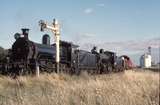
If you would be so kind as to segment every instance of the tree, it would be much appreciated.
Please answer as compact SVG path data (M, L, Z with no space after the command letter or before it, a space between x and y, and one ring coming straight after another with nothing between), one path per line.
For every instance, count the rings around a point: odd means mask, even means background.
M7 54L7 50L3 49L5 48L0 47L0 61L2 61L5 57Z

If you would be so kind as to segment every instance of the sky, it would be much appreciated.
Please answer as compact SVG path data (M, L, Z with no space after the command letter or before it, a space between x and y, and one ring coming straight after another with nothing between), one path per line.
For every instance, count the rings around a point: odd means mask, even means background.
M96 45L97 43L116 42L120 42L137 41L141 42L141 40L147 40L151 39L160 38L160 0L0 0L0 46L6 48L10 48L12 44L15 40L14 39L14 33L21 32L21 28L30 28L30 33L29 38L34 41L41 43L41 38L43 34L48 33L50 34L52 41L53 39L53 35L50 31L40 32L40 28L38 24L38 20L44 20L51 24L54 18L58 19L60 23L61 27L61 39L79 44L89 43L93 43Z

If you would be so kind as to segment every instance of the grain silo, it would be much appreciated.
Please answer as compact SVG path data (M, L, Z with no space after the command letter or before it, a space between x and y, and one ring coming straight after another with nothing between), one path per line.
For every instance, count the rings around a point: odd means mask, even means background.
M144 54L140 57L140 66L143 68L148 68L152 66L151 64L152 60L151 53L151 47L148 47L148 53Z
M140 58L140 66L144 68L148 68L151 67L151 55L147 54L143 54Z

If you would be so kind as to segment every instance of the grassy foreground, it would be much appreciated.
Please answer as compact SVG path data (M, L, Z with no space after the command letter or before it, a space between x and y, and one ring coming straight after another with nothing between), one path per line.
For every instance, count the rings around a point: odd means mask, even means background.
M159 73L148 71L130 71L132 70L122 73L118 73L102 75L94 75L90 76L83 72L80 76L72 76L61 74L60 75L54 74L44 74L39 77L40 78L25 76L27 77L19 77L18 79L14 80L8 77L0 76L0 105L159 105L159 97L160 93L159 88Z

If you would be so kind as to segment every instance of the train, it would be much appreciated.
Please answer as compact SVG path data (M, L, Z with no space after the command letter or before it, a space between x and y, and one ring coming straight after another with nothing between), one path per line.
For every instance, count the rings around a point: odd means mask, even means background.
M50 44L50 36L47 34L43 35L42 39L42 43L37 43L33 41L30 40L28 36L29 34L29 29L25 28L23 30L22 28L22 33L16 33L14 37L16 39L4 60L0 62L0 71L2 74L6 74L10 75L11 74L18 75L35 74L36 72L37 67L39 68L40 72L49 72L47 73L57 72L56 69L56 45L54 44ZM60 41L60 72L63 72L71 74L79 74L83 71L87 71L89 73L101 74L111 72L125 71L124 65L124 61L121 57L117 57L116 53L111 51L105 51L104 49L100 49L98 53L95 46L91 51L89 51L79 49L79 46L70 42L64 41Z

